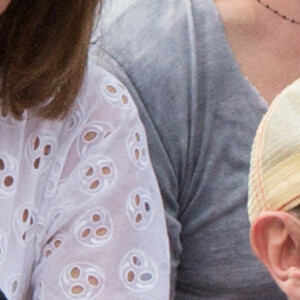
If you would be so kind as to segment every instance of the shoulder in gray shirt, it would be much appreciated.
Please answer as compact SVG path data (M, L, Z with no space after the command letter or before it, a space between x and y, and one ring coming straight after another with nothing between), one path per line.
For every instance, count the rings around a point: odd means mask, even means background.
M267 108L266 104L256 91L242 75L228 45L218 11L211 0L111 0L104 11L101 29L101 37L93 51L98 63L115 73L129 88L135 98L147 131L151 156L164 200L171 246L173 295L176 286L175 300L225 299L264 299L268 300L285 299L262 265L252 255L248 240L249 224L246 209L249 159L252 142L257 125Z

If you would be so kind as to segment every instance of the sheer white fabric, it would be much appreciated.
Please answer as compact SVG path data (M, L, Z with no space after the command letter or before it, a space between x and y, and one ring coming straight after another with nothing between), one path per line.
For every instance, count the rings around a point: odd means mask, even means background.
M104 70L95 66L89 66L83 87L69 116L64 121L45 121L25 114L23 121L17 121L9 116L0 117L0 270L0 287L10 300L19 299L103 299L108 300L159 299L168 299L169 289L169 254L167 234L161 197L149 158L146 137L133 100L123 85L114 77Z

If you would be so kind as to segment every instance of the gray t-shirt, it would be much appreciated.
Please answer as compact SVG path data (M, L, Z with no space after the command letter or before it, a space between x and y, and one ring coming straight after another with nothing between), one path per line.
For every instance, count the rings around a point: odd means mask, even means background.
M109 69L125 83L136 100L143 121L147 131L151 157L160 186L164 202L168 224L172 257L172 281L174 290L176 282L176 300L225 299L264 299L268 300L285 299L265 269L253 256L249 244L249 225L246 208L249 161L251 146L255 131L262 116L267 111L267 105L250 83L243 77L226 39L220 16L212 0L109 0L102 16L101 36L94 51L98 63Z

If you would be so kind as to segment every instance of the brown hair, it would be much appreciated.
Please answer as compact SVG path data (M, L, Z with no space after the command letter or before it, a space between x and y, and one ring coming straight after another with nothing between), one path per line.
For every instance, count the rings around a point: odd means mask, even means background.
M69 111L80 89L85 71L88 48L94 21L95 11L99 2L99 9L101 0L12 0L7 9L0 17L0 74L1 82L0 93L2 109L2 113L10 113L19 119L25 109L31 109L39 116L50 119L63 118Z

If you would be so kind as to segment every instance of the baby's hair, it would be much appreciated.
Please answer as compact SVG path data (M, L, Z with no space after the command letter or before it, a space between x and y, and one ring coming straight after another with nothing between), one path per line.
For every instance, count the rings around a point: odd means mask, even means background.
M289 210L288 213L292 214L293 215L294 215L300 219L300 205L299 205L295 207L294 208Z
M1 81L0 96L3 115L9 113L20 119L25 109L32 109L38 116L50 119L62 118L68 113L80 89L85 71L89 41L93 27L96 7L101 4L101 0L12 0L7 9L0 17L0 75Z
M0 290L0 300L7 300L7 299L3 292Z

